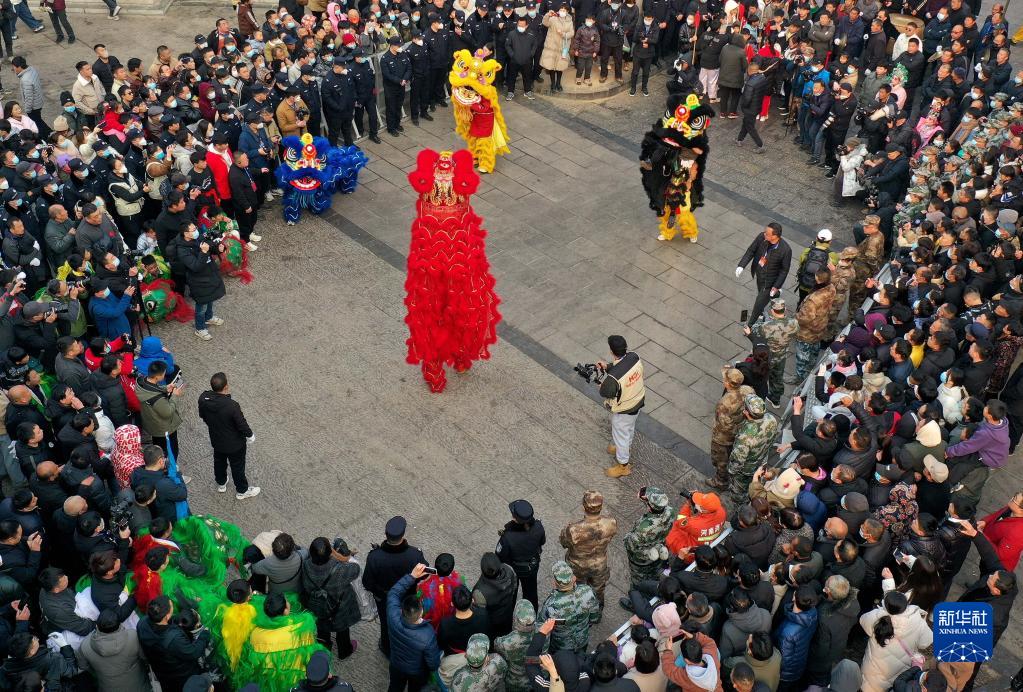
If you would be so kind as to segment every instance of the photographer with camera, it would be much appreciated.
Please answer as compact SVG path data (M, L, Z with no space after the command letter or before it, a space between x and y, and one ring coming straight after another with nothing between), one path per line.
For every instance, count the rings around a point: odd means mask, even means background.
M37 296L39 301L49 304L59 313L68 313L69 323L58 323L57 331L61 337L70 336L77 339L84 336L88 328L88 324L86 311L78 296L86 295L87 289L80 283L71 283L57 279L51 279L47 284L46 290ZM76 317L70 318L70 312L76 312Z
M108 282L102 279L94 279L91 283L92 296L88 304L89 312L95 324L99 335L108 339L113 339L122 334L131 333L132 327L128 315L136 289L134 285L127 287L119 298L114 294Z
M39 244L34 237L27 233L23 222L19 218L11 217L8 221L8 232L5 236L2 243L2 257L6 265L20 269L24 276L27 293L32 294L45 283L48 273L48 269L43 257Z
M92 252L93 256L98 256L104 251L108 251L118 256L124 255L124 243L116 227L110 217L104 213L102 208L91 202L82 206L82 219L78 226L75 237L77 250L83 254L88 250Z
M176 245L175 261L183 266L186 272L186 282L195 305L195 314L194 323L196 336L205 342L213 339L206 327L208 323L217 326L224 324L222 318L214 317L213 303L226 295L226 289L220 271L220 262L213 256L224 252L224 246L220 244L212 246L204 240L200 241L198 228L191 224L183 230L183 240Z
M299 136L306 133L306 121L309 111L305 104L301 99L299 89L290 85L285 92L286 96L277 107L275 113L277 123L282 136Z
M608 453L615 456L617 463L606 470L606 476L618 478L631 474L630 459L630 449L634 435L638 413L644 405L645 391L642 362L636 353L628 351L626 339L619 335L612 335L607 338L613 361L609 364L601 360L596 363L597 373L595 380L599 385L599 393L604 399L604 405L611 413L611 424L612 444L607 447Z

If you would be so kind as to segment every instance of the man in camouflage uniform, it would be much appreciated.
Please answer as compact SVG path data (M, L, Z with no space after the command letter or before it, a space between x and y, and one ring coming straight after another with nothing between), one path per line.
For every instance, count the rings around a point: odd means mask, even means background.
M926 212L927 206L930 199L930 191L924 186L911 187L907 192L908 200L900 203L900 207L893 218L893 226L896 231L901 228L904 224L912 221Z
M527 599L520 599L516 604L513 614L513 631L506 635L495 639L494 644L494 650L504 658L507 663L508 669L505 678L505 686L506 692L529 692L532 688L525 666L526 654L533 637L536 615L533 605Z
M852 281L855 273L854 262L859 252L857 247L849 246L840 251L838 263L832 271L832 285L835 289L835 298L829 314L828 324L823 341L828 342L833 341L846 323L848 316L840 322L842 309L848 297Z
M583 500L584 519L565 526L560 535L560 543L565 549L565 560L571 567L575 575L581 583L591 586L602 609L604 601L604 591L610 576L607 551L609 543L617 533L617 522L614 518L601 516L603 497L599 491L589 490L584 493Z
M715 407L715 423L712 430L710 456L716 472L715 478L709 480L707 484L719 489L728 489L727 463L736 432L743 420L742 409L742 402L745 395L753 392L752 388L743 385L744 379L742 372L735 368L725 367L723 373L724 392Z
M601 619L601 607L592 588L585 584L578 584L572 568L566 561L559 561L554 564L552 569L554 588L542 604L537 614L536 623L544 623L549 619L557 620L550 634L550 650L552 654L561 650L571 650L581 653L587 653L590 627Z
M506 661L498 654L489 655L490 639L484 634L478 633L472 635L468 641L465 656L467 665L457 670L452 679L452 684L447 688L454 692L495 692L504 689L504 680L508 667Z
M864 218L863 227L864 238L858 245L858 255L853 264L855 272L849 298L849 307L852 312L861 307L869 289L865 285L866 280L875 276L879 271L884 259L884 238L880 231L880 218L876 215L869 215Z
M768 399L774 407L778 407L784 392L784 372L791 342L798 328L798 324L795 318L786 316L786 306L783 298L776 298L771 301L767 320L760 318L751 328L745 326L744 331L752 341L762 340L767 343L770 354L770 366L768 386Z
M820 343L827 327L831 309L835 299L835 289L831 284L831 272L827 268L816 272L816 289L810 293L800 306L795 316L799 327L795 336L796 344L796 371L793 383L800 382L811 373L820 349Z
M631 529L623 538L629 563L631 588L637 588L638 582L658 578L658 572L663 566L669 555L664 541L674 521L674 514L669 505L668 496L656 487L648 487L640 497L646 504L648 511L639 518Z
M778 420L771 414L766 411L764 400L754 394L749 394L743 399L745 421L738 429L727 469L730 477L730 495L734 506L740 506L748 501L748 487L757 468L767 461L772 446L776 443L779 430Z

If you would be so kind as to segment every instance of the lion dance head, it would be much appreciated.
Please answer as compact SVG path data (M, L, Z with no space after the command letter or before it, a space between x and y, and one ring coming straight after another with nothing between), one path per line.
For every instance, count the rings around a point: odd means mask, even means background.
M698 96L692 93L685 96L678 94L669 96L664 116L661 122L661 128L665 131L662 136L670 144L682 146L704 135L711 122L715 112L710 106L702 104Z

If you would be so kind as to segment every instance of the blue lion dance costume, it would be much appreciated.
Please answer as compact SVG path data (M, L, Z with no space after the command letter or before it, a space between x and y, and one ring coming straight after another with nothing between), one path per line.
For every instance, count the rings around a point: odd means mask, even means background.
M290 135L282 140L285 150L283 162L276 170L277 185L283 190L283 216L288 225L294 225L299 219L303 208L309 209L316 214L321 214L330 207L334 192L350 193L355 190L358 180L358 172L366 165L368 158L357 146L331 147L327 139L306 133L300 137Z

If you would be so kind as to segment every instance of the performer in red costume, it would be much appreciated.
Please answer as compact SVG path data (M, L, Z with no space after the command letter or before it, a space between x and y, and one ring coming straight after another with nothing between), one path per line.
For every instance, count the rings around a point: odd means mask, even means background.
M466 150L439 153L424 149L418 156L417 167L408 177L411 185L420 195L417 205L417 217L412 224L405 303L408 310L406 320L409 330L407 362L421 365L424 378L433 392L442 392L446 384L445 363L460 372L468 370L475 359L490 359L489 346L496 342L496 327L501 318L497 307L500 301L494 290L495 283L485 252L486 231L481 228L482 220L469 205L469 198L477 189L480 179L473 169L472 155Z

